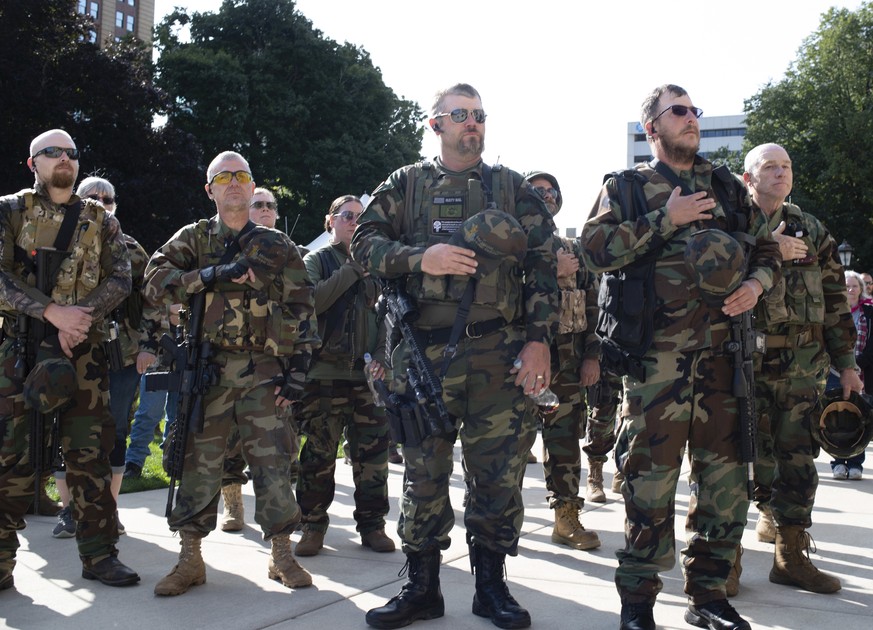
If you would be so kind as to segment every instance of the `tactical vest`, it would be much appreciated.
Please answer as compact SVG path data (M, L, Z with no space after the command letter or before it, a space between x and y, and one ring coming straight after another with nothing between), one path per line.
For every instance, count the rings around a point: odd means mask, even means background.
M465 220L492 205L512 216L516 216L515 199L516 191L511 171L499 165L483 166L483 180L468 178L466 174L456 175L445 173L441 178L437 169L429 162L419 162L407 170L407 183L404 201L404 212L400 213L395 230L404 244L416 247L425 247L446 242ZM479 305L497 313L507 321L512 321L521 316L522 296L522 268L506 262L478 280L473 301L473 311ZM460 301L469 279L464 276L437 276L421 273L408 275L406 289L422 309L431 304Z
M276 356L285 356L292 353L297 332L296 328L286 326L286 319L281 308L281 290L275 281L260 290L228 281L216 283L214 287L206 293L203 326L203 334L221 350L253 350ZM201 219L194 230L199 269L217 264L220 259L209 242L216 236L210 233L210 219Z
M795 205L784 202L781 215L787 226L784 234L789 234L789 227L798 226L803 232L802 239L808 247L808 254L806 258L799 260L782 261L782 277L769 294L765 295L756 311L760 328L768 329L774 325L785 323L792 324L823 324L825 320L825 301L821 268L817 256L817 244L812 241L801 209Z
M83 206L71 243L71 254L61 264L51 296L54 303L61 305L77 304L99 285L101 277L100 257L102 249L102 232L105 210L101 204L88 200L83 200ZM24 189L17 194L24 207L22 227L15 244L28 254L37 248L53 246L65 214L42 205L40 198L29 189ZM15 263L16 274L25 279L31 287L36 285L36 278L27 272L23 263Z

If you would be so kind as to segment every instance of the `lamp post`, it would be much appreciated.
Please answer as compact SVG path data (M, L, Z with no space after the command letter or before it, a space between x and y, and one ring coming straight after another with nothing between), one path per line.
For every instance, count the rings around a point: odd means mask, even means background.
M851 263L853 252L853 247L844 239L842 243L838 247L838 255L841 262L844 268L849 268Z

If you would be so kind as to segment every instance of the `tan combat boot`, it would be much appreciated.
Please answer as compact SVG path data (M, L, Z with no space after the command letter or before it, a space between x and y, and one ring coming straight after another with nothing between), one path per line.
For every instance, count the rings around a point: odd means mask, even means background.
M736 557L733 565L726 580L725 587L727 597L734 597L738 595L740 583L740 577L742 573L741 557L743 553L743 549L742 545L737 545Z
M624 474L619 470L617 468L614 474L612 483L611 488L612 492L619 494L622 492L621 487L624 480Z
M756 531L757 537L760 542L771 543L775 543L776 535L776 527L769 504L763 504L758 505L759 515L756 525Z
M589 459L588 464L587 490L586 495L587 500L598 503L606 503L606 497L603 488L603 462Z
M768 578L772 583L797 586L805 590L818 593L833 593L841 589L841 584L839 579L822 572L814 566L809 558L809 550L811 543L811 539L808 533L802 526L793 525L789 526L777 526L776 530L774 563Z
M312 577L305 569L296 562L291 551L290 536L286 534L271 538L272 551L268 569L268 575L270 579L280 581L289 588L298 588L312 585Z
M154 590L155 595L172 596L183 594L192 586L204 584L206 580L205 566L201 554L201 544L202 536L192 532L180 531L181 547L179 560L171 572L157 583Z
M552 542L569 546L581 550L587 550L599 547L601 543L596 532L585 530L579 520L579 507L571 503L562 503L555 508L555 526L551 538Z
M307 525L303 527L303 532L301 538L297 544L295 550L295 555L300 556L315 556L323 547L323 543L326 532L314 530Z
M222 495L224 502L224 513L221 526L222 531L231 532L241 531L244 527L244 509L241 488L241 484L231 484L222 487Z

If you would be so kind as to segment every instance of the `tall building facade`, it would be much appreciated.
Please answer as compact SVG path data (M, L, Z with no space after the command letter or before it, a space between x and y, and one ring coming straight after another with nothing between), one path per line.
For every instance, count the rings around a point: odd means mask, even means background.
M78 0L77 9L79 13L89 16L93 21L94 26L91 32L91 41L99 44L101 48L106 46L110 42L119 40L125 36L132 34L147 44L151 46L154 21L155 4L154 0Z
M700 154L707 159L716 150L726 147L730 152L741 153L746 129L743 115L719 116L706 117L705 115L699 119L700 131ZM631 168L636 164L651 160L652 156L646 138L645 131L639 122L629 122L627 126L627 167Z

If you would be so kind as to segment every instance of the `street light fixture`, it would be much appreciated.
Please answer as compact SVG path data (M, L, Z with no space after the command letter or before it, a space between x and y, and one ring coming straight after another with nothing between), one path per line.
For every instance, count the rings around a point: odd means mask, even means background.
M842 243L838 247L838 255L841 262L844 268L849 268L851 263L853 252L853 247L844 239Z

